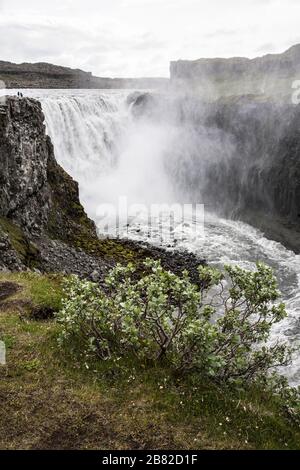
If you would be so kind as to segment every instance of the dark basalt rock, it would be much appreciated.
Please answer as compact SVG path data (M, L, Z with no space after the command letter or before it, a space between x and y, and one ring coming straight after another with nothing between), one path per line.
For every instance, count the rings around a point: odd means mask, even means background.
M8 298L13 295L17 293L20 288L16 283L8 282L0 282L0 303L1 303Z
M172 272L180 276L184 270L188 271L191 281L201 287L203 286L199 279L198 267L201 265L207 265L206 261L198 256L194 253L183 250L179 251L170 250L158 247L145 242L133 241L127 239L125 240L120 240L120 243L126 244L127 248L140 252L141 258L151 258L156 260L160 260L161 264L164 269Z
M51 226L55 231L58 238L63 238L69 232L76 229L76 224L85 224L93 235L96 235L96 230L94 225L87 217L80 203L78 185L56 162L53 147L49 137L45 134L44 117L39 101L31 99L19 99L9 96L0 116L0 179L1 183L0 200L0 215L13 221L23 228L25 232L31 235L39 235Z
M50 138L46 135L43 115L40 103L34 99L8 97L0 107L0 270L13 270L38 269L42 271L65 271L88 276L97 268L103 272L104 261L83 253L73 246L80 245L80 237L98 242L95 224L89 219L80 203L78 185L56 162ZM54 250L52 239L57 239Z
M49 188L47 186L47 169L49 157L48 145L43 123L43 117L40 104L33 100L20 100L10 97L6 102L6 106L2 106L0 117L0 180L1 184L0 199L0 215L16 222L28 232L37 234L47 222L50 200Z

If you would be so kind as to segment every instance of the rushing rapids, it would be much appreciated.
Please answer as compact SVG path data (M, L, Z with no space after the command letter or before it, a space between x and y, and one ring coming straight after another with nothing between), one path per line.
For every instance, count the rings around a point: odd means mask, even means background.
M237 264L251 269L259 259L272 266L275 270L289 315L286 320L273 330L273 340L288 340L295 346L300 345L300 257L279 243L265 237L261 231L247 224L216 214L210 204L214 199L207 197L208 185L209 165L216 169L220 161L222 165L222 176L231 155L236 149L232 137L222 130L210 130L202 126L194 126L183 120L182 115L174 117L174 113L165 120L162 113L155 117L147 113L137 116L133 106L132 92L41 90L24 91L25 95L37 98L41 101L46 121L47 130L53 142L57 160L80 184L82 201L91 217L97 220L98 204L109 203L116 205L120 197L127 196L129 204L178 203L200 203L208 201L211 210L206 210L204 233L194 228L199 222L195 214L185 217L184 223L177 223L170 245L168 226L164 226L164 220L159 220L150 233L145 214L120 227L120 235L142 240L147 240L155 244L187 249L196 252L213 264L221 266L225 263ZM295 354L293 364L285 371L292 384L300 384L300 354ZM195 174L198 186L195 192ZM194 110L189 110L190 115L194 115ZM235 185L229 189L235 191ZM228 194L222 193L222 199Z

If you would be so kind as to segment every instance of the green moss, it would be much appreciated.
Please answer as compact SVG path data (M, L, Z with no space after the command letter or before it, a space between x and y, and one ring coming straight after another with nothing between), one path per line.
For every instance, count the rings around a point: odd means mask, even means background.
M50 160L48 168L48 181L52 191L52 205L48 221L47 231L50 237L54 239L58 239L74 247L94 256L123 263L131 261L138 261L142 254L128 247L123 243L116 240L106 239L100 240L97 235L95 224L89 219L82 206L79 199L78 185L54 160Z
M170 426L185 426L193 430L191 446L202 449L204 435L210 443L208 448L280 449L299 449L300 429L285 416L282 405L273 397L258 390L250 389L245 392L239 392L217 386L207 381L202 383L198 376L176 380L167 370L155 368L142 371L137 364L135 371L128 374L122 378L114 381L110 386L120 407L128 405L129 396L133 403L138 403L146 396L151 407L153 416L163 416ZM107 382L107 392L109 387Z
M58 311L61 307L61 302L63 294L63 290L62 286L64 277L58 274L53 274L41 275L30 272L22 272L18 273L0 274L0 282L12 282L17 284L20 288L14 295L10 296L9 300L13 300L17 302L22 300L28 303L30 311L34 308L50 308L54 311Z
M59 239L69 245L82 250L88 254L103 259L112 260L116 262L127 263L127 262L136 260L139 258L136 251L127 248L117 241L110 239L100 239L90 231L89 222L86 222L85 218L81 218L78 224L74 224L72 229L64 233L58 233L55 222L48 225L48 234L54 239Z
M28 267L32 269L39 266L39 252L33 243L30 242L20 227L15 224L10 220L4 217L0 217L0 231L4 232L9 238L11 244L13 248L17 253L21 261Z
M41 307L50 307L57 312L61 307L61 302L63 294L62 284L63 278L61 275L50 275L52 274L42 276L29 273L25 273L20 275L20 279L26 287L28 294L34 305Z
M127 263L133 261L138 262L145 257L143 250L133 249L126 246L126 242L115 240L109 238L101 239L98 238L94 224L87 216L81 206L76 207L76 211L71 213L70 210L64 209L57 203L52 208L49 219L48 226L48 234L54 239L59 239L65 243L96 257L122 263ZM63 227L60 231L58 227Z

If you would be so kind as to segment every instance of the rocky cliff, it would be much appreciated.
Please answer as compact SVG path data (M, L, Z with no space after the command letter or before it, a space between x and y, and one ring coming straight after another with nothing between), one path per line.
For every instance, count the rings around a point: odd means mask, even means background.
M0 208L2 216L13 220L23 227L29 233L40 233L47 223L51 204L51 189L47 182L48 162L53 158L50 143L45 133L41 108L39 104L33 100L8 99L6 106L0 107L0 147L1 151L0 168L0 180L1 184L0 201Z
M0 179L1 183L0 200L0 210L1 216L11 220L18 224L28 234L37 236L51 228L51 224L55 223L55 229L60 238L67 238L76 228L76 224L85 225L92 235L96 235L96 230L94 225L87 217L80 203L79 198L78 184L57 164L51 142L45 131L44 118L40 103L33 99L20 99L9 97L4 105L0 106Z
M94 77L92 73L66 67L58 66L46 63L42 63L30 64L31 63L16 64L9 62L0 61L0 81L4 82L6 88L54 88L62 89L66 88L77 89L103 89L134 88L147 89L167 87L169 80L164 78L135 78L137 79L108 78Z
M234 217L247 221L261 229L273 239L281 242L296 252L300 254L300 135L299 131L300 115L300 106L262 102L255 102L249 97L245 99L219 102L208 107L205 116L205 126L218 132L224 144L223 151L219 159L215 159L206 167L206 182L201 193L208 195L206 199L208 203L227 216Z
M234 58L224 59L220 58L210 59L201 59L192 61L182 60L172 62L170 67L171 81L174 86L189 89L193 89L207 98L216 99L223 96L253 94L264 95L285 101L291 102L291 96L293 91L292 86L293 80L300 80L300 46L299 44L292 47L282 54L270 54L253 59L241 58Z
M32 99L20 99L9 97L0 107L0 268L23 269L27 267L32 267L46 270L59 262L59 257L66 255L66 266L68 257L77 258L77 270L94 270L96 263L80 252L76 253L76 237L84 236L88 239L97 241L96 228L86 215L79 201L78 186L76 182L72 180L56 162L51 141L45 132L44 119L40 103ZM50 239L55 239L60 242L55 243Z

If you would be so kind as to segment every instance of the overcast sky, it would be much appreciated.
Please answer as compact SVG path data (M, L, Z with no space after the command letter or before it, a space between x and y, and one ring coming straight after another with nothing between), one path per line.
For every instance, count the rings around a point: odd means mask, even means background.
M90 71L99 76L169 76L169 60L184 59L196 59L202 57L256 56L271 52L281 52L296 43L300 42L300 0L87 0L0 0L0 60L7 60L15 62L31 62L44 61L79 68Z

